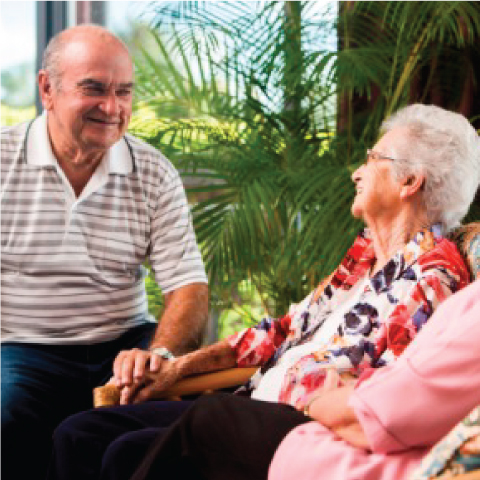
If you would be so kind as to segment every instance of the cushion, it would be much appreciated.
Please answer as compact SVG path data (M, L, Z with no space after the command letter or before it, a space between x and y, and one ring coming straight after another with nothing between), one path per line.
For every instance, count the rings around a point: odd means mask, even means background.
M421 464L414 472L410 480L419 480L442 479L453 478L457 475L474 470L480 469L480 406L478 406L461 422L447 435L439 442L431 450L424 458Z
M457 229L449 236L457 245L460 251L464 257L468 265L473 280L478 279L480 275L480 222L473 222L462 226Z

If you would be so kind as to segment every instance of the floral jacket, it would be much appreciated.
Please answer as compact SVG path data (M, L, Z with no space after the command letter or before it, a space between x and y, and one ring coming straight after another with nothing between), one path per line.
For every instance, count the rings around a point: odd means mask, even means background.
M402 353L434 311L438 304L451 294L468 284L469 274L464 262L454 243L442 237L440 227L435 225L429 229L418 232L410 242L393 256L386 265L369 280L360 295L357 303L345 314L337 332L329 343L317 351L302 358L287 371L278 401L296 406L303 405L310 394L323 385L328 369L336 368L339 373L357 377L368 367L379 367L389 363ZM291 307L288 314L277 319L267 317L254 327L246 329L227 338L237 354L237 366L262 366L240 391L251 393L258 385L265 372L276 365L280 358L288 349L309 342L330 314L347 297L349 291L356 282L366 277L375 260L373 245L367 230L363 230L356 239L339 266L330 278L323 282L300 303Z

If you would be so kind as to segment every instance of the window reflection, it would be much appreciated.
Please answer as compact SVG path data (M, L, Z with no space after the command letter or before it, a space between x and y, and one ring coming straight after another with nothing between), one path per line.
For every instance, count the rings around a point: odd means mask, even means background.
M1 125L9 125L33 118L36 114L35 105L35 66L36 44L36 7L34 1L2 1L1 8L0 32L1 84Z

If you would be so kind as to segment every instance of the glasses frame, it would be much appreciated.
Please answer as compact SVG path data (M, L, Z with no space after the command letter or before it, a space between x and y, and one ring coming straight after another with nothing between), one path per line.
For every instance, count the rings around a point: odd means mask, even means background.
M367 149L366 162L364 163L368 163L370 159L371 160L377 162L375 161L384 160L397 161L398 159L393 158L376 151L372 149Z

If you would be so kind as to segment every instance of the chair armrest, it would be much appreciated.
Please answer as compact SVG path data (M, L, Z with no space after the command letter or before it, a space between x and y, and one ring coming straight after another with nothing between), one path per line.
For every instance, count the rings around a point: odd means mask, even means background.
M474 470L469 472L458 475L451 477L455 480L480 480L480 470Z
M208 393L219 389L232 387L245 383L256 371L258 367L247 367L243 368L237 367L219 371L188 377L181 380L161 394L160 398L164 398L179 397L199 393Z
M249 367L243 368L237 367L219 371L187 377L181 380L168 389L162 392L153 399L173 399L177 400L186 395L206 393L210 393L215 390L232 387L246 382L256 371L258 367ZM94 399L94 407L111 406L118 405L120 398L120 392L118 388L112 384L108 384L103 386L95 388L93 393Z

